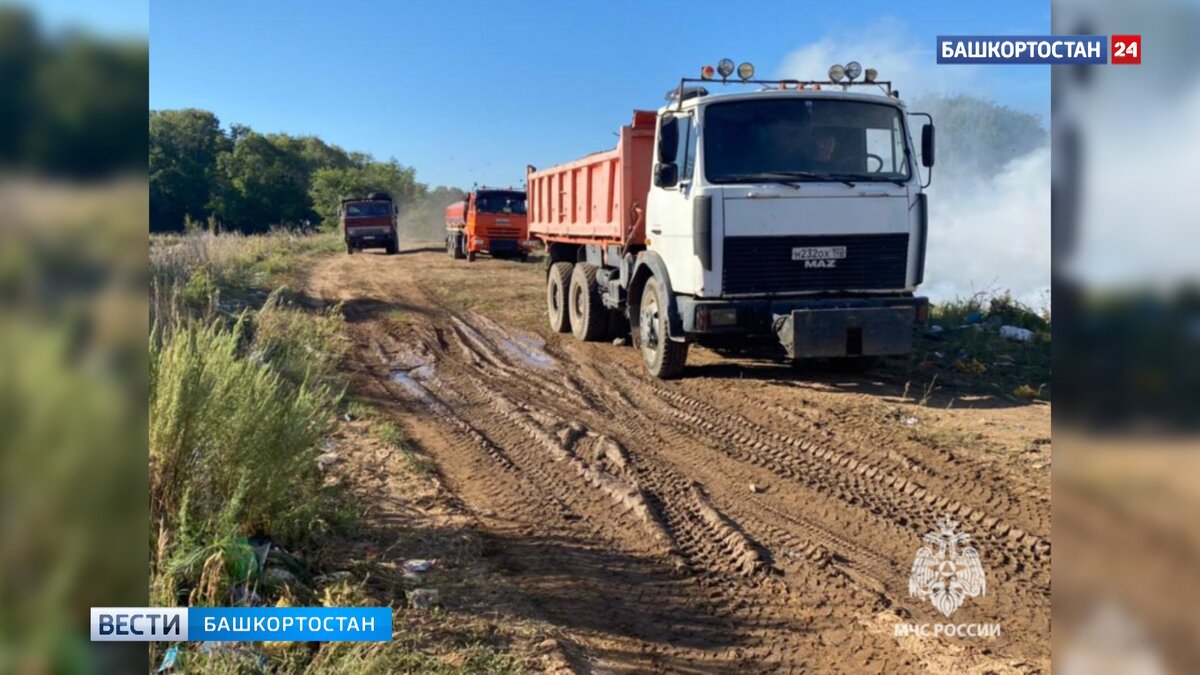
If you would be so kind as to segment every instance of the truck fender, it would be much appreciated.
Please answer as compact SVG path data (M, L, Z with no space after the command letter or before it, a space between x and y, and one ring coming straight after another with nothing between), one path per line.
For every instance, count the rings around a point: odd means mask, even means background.
M636 333L638 323L637 308L640 304L641 295L647 281L651 276L656 277L665 287L667 294L669 325L669 337L672 341L681 342L685 341L683 326L676 299L665 264L655 252L647 251L639 255L630 278L627 305L629 309L628 314L631 325Z

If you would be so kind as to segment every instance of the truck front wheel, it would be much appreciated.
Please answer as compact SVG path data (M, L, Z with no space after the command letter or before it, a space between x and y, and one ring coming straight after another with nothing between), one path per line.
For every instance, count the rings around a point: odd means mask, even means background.
M597 341L603 339L608 333L608 310L603 306L596 278L598 267L587 263L579 263L574 266L570 281L568 304L572 331L576 338L582 341Z
M351 243L347 242L346 247L346 251L348 255L353 255L356 251L356 249Z
M661 379L675 379L682 375L689 347L688 343L674 341L669 338L668 302L665 290L660 282L652 276L647 282L642 292L638 315L637 342L647 368L654 377Z
M547 304L549 321L552 330L562 333L571 332L571 325L567 308L567 291L572 275L573 265L568 262L556 262L549 268L547 279Z

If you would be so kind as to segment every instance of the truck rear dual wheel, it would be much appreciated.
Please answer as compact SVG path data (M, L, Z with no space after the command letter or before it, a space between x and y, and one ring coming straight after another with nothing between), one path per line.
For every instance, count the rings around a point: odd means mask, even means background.
M596 279L598 267L587 263L577 263L571 275L568 292L571 329L575 337L582 341L600 341L608 335L608 309L603 305Z
M462 259L466 257L465 244L465 238L460 235L453 235L451 238L451 255L453 259Z
M669 336L668 302L665 289L657 278L651 277L647 282L642 292L638 315L639 323L636 336L637 343L647 368L654 377L661 379L675 379L682 375L686 361L689 347L688 343L671 340Z
M547 276L547 309L551 329L556 332L565 333L571 331L571 324L568 312L567 290L572 276L573 266L570 262L557 262L550 266Z

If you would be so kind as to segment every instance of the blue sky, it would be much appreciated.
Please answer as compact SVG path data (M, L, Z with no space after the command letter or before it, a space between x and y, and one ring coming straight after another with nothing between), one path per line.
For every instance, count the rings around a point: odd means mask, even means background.
M1043 66L937 66L933 44L937 34L1049 34L1050 2L874 2L848 3L757 2L453 2L243 2L153 2L150 9L151 109L198 107L214 111L225 125L242 122L259 131L318 135L332 143L415 166L419 181L457 186L518 184L528 162L541 167L612 146L616 128L629 120L632 109L658 107L667 88L723 56L755 63L759 76L824 76L789 71L842 51L869 51L884 80L897 71L908 79L895 82L902 93L929 90L975 93L1049 119L1050 70ZM115 12L136 25L136 11ZM848 52L841 61L864 57Z

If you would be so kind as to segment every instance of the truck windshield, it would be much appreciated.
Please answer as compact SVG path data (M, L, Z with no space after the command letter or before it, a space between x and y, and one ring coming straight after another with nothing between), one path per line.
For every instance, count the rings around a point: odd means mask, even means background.
M524 193L478 193L476 200L476 210L480 212L526 214L526 197Z
M731 183L767 180L803 181L807 180L902 181L909 179L905 134L899 110L891 105L857 101L816 99L777 99L768 100L745 100L709 104L704 115L704 173L710 183Z
M345 217L391 216L391 204L387 202L376 201L374 202L351 202L346 204L345 209Z

